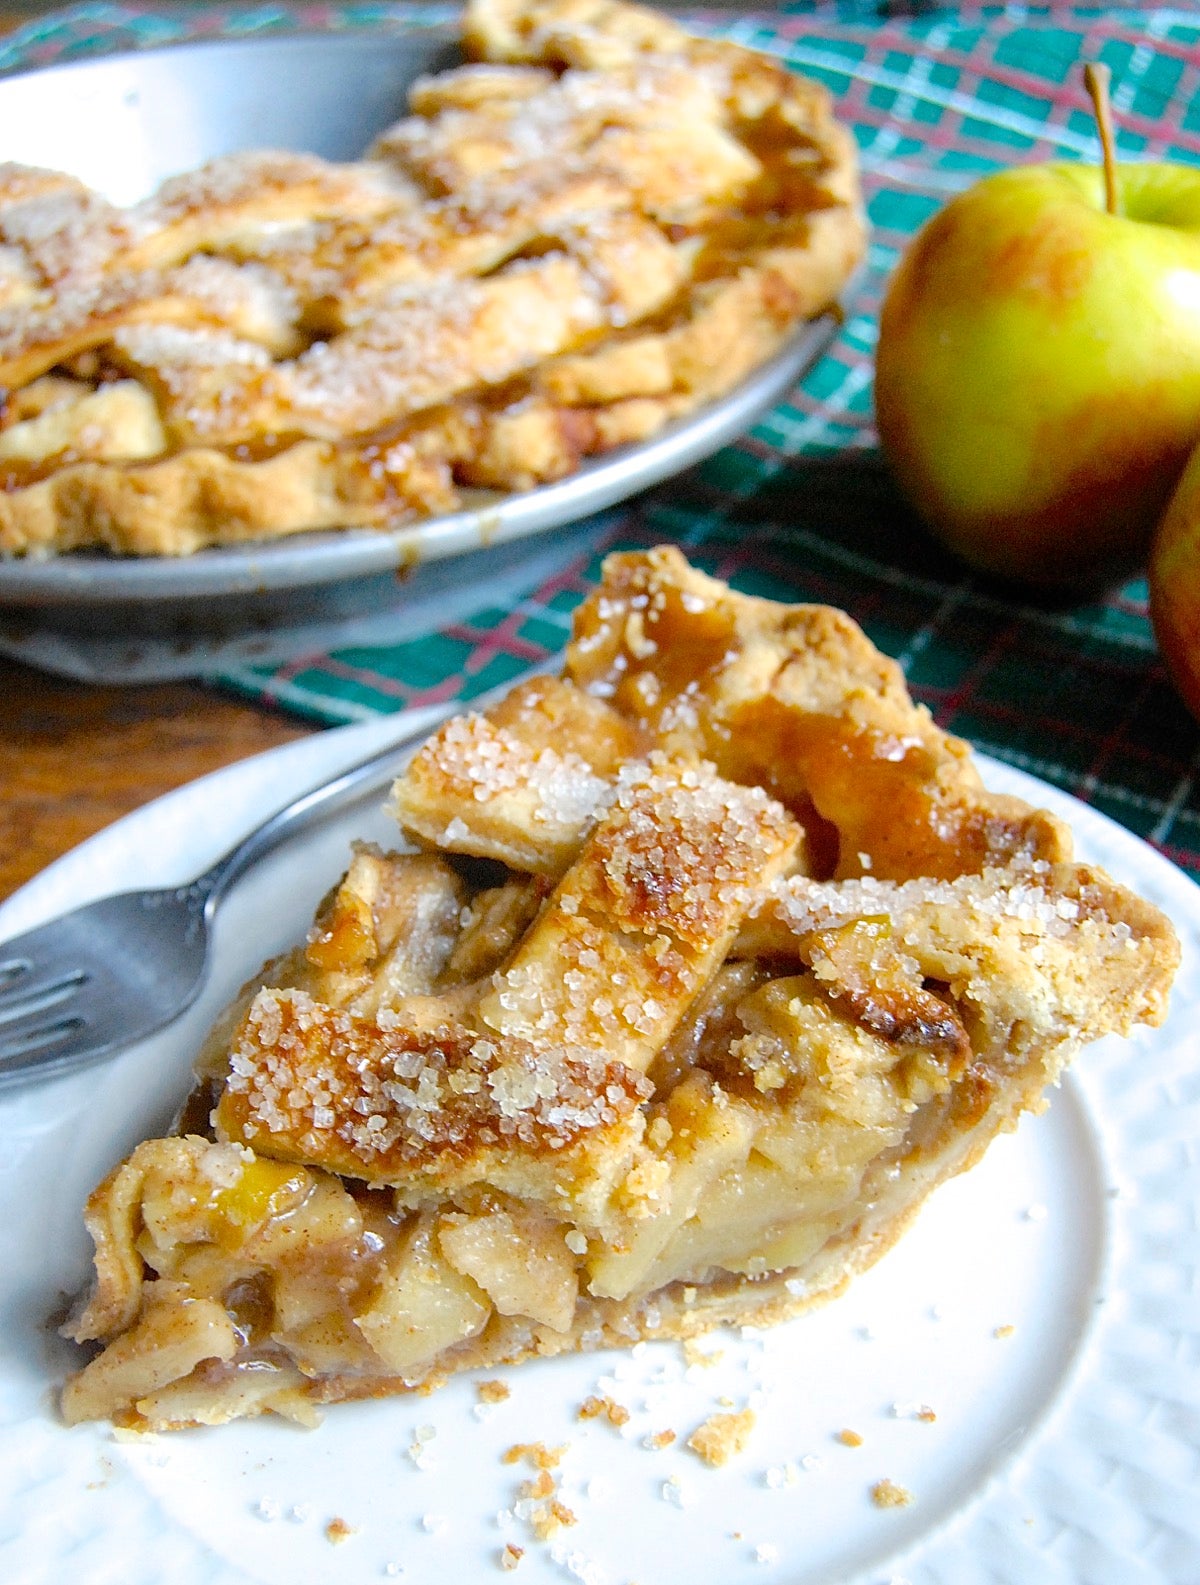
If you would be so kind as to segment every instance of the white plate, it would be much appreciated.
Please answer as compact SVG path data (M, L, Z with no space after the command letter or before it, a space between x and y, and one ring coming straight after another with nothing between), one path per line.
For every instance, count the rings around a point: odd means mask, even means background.
M97 1425L63 1429L53 1415L53 1388L71 1356L43 1324L60 1296L83 1281L89 1252L79 1219L86 1190L134 1141L164 1124L185 1083L189 1046L247 969L300 928L343 861L349 833L388 835L383 817L364 810L253 872L222 914L214 981L184 1026L105 1067L8 1100L0 1109L0 1578L15 1585L128 1585L343 1584L399 1576L412 1582L494 1579L505 1540L525 1547L518 1581L642 1582L916 1585L1129 1585L1200 1581L1200 1378L1200 1065L1195 1060L1200 891L1124 829L1034 780L993 763L989 781L1068 814L1083 852L1168 910L1183 935L1184 962L1167 1027L1091 1048L1043 1115L997 1143L979 1169L939 1191L907 1239L833 1306L759 1337L721 1336L717 1364L687 1369L676 1346L544 1362L499 1372L513 1388L508 1402L479 1411L473 1382L463 1378L433 1396L333 1408L315 1433L268 1421L130 1442ZM108 888L187 878L293 786L317 780L397 729L394 720L319 735L222 772L156 802L69 854L0 909L0 937ZM510 1511L523 1471L499 1461L512 1442L567 1443L562 1495L579 1520L548 1547L532 1541ZM725 1398L755 1406L759 1423L745 1455L719 1473L702 1466L681 1442ZM633 1411L625 1431L574 1419L576 1405L603 1385ZM883 1477L910 1489L913 1506L879 1510L868 1490ZM682 1433L675 1447L652 1452L642 1438L665 1428ZM355 1532L335 1547L324 1528L337 1517ZM857 1430L862 1446L842 1445L840 1429Z

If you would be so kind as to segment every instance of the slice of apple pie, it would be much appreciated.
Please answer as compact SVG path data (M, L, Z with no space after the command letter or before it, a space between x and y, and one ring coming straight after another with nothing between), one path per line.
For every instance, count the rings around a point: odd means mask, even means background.
M1167 919L1094 868L1070 862L1068 833L1053 816L984 790L967 752L908 699L900 674L840 612L742 597L666 550L610 557L602 586L579 611L563 677L527 680L489 711L452 718L413 758L390 803L407 841L391 852L361 845L303 944L247 986L207 1045L176 1137L144 1142L91 1196L86 1219L96 1244L96 1283L67 1331L102 1348L65 1386L64 1414L163 1429L264 1411L310 1419L319 1403L433 1384L461 1369L703 1331L722 1321L776 1322L833 1293L889 1246L936 1183L974 1162L994 1135L1040 1101L1079 1043L1161 1018L1178 951Z

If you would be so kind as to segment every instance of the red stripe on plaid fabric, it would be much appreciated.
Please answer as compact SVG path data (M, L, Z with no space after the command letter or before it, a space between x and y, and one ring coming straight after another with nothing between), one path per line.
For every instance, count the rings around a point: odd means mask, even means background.
M988 82L1012 89L1032 98L1048 100L1053 114L1080 113L1091 122L1092 114L1091 102L1083 88L1070 79L1053 84L1035 73L1008 66L996 59L996 46L1016 31L1019 24L997 27L988 37L990 52L986 69ZM1077 60L1079 64L1100 58L1106 43L1125 43L1133 50L1144 39L1144 33L1103 20L1090 21L1081 33ZM1163 147L1161 120L1130 109L1120 112L1120 126ZM1194 136L1180 127L1172 135L1173 146L1200 153L1200 135ZM939 62L968 69L974 64L974 55L947 50L938 55ZM1181 58L1194 67L1195 53L1179 51ZM1175 100L1181 98L1178 83L1169 98ZM1168 53L1155 39L1155 53Z
M1099 773L1095 768L1110 737L1117 737L1125 759L1153 770L1178 770L1179 760L1173 756L1128 740L1123 733L1138 711L1132 706L1125 711L1120 729L1097 742L1094 730L1078 720L1064 715L1050 717L1043 714L1042 729L1049 739L1087 746L1095 743L1094 755L1084 768L1072 768L1069 773L1073 791L1077 781L1087 776L1099 779ZM946 730L955 730L953 723L958 711L969 709L974 719L991 721L997 727L1028 729L1031 719L1030 709L989 699L965 690L950 690L927 684L912 691L929 706L938 724ZM944 702L953 691L958 701L952 709ZM1135 690L1139 701L1149 693L1149 687ZM1128 779L1117 778L1118 785Z
M534 663L542 659L546 652L544 647L527 641L516 632L516 628L525 620L525 612L514 612L495 628L474 627L466 623L451 624L440 630L447 637L469 643L474 646L472 657L464 669L464 676L473 676L485 669L492 660L503 653L511 658Z
M1145 759L1147 755L1138 753L1126 740L1126 729L1131 715L1136 713L1138 705L1146 695L1147 689L1145 683L1138 692L1139 697L1132 701L1127 712L1109 733L1099 739L1090 763L1073 788L1076 795L1089 804L1102 781L1105 768L1114 761L1118 753L1123 750L1127 756Z
M1165 857L1181 868L1196 873L1198 856L1196 849L1174 843L1155 841L1149 844Z
M553 599L565 592L584 598L594 585L586 574L593 557L604 554L620 539L628 537L628 523L621 522L602 538L596 547L586 552L537 587L495 628L486 628L467 622L451 624L440 630L443 635L473 645L473 652L467 664L456 676L459 689L469 679L482 673L492 661L503 655L535 665L543 661L553 652L548 648L524 637L516 630L538 610L546 608Z
M1035 73L1007 66L995 58L997 47L1027 22L989 20L989 30L970 51L939 44L936 54L921 54L924 41L890 25L874 30L839 29L838 39L863 44L863 62L831 57L828 68L851 76L853 87L837 100L842 113L852 122L878 129L895 125L889 110L871 104L869 96L882 86L855 73L867 65L878 68L890 53L902 54L913 60L932 59L960 74L954 95L976 101L973 111L947 105L940 121L902 122L922 143L944 151L984 153L996 157L995 143L966 133L964 123L970 120L987 121L994 108L979 94L984 84L996 84L1048 103L1044 127L1062 127L1071 113L1092 114L1085 94L1069 82L1054 85ZM1177 125L1165 139L1160 121L1129 108L1119 115L1121 125L1147 141L1147 152L1175 149L1200 154L1200 137ZM1078 62L1099 57L1105 43L1123 43L1135 48L1145 35L1120 23L1089 20L1079 35ZM1052 139L1036 136L1031 127L1032 147L1025 153L1032 159L1063 152ZM800 28L786 30L794 42L820 42L820 35ZM908 90L917 98L940 104L944 89L926 95L919 83ZM905 73L895 68L896 81L884 91L905 93ZM1195 73L1196 52L1180 48L1177 56ZM1169 102L1188 102L1177 83ZM1063 14L1061 23L1085 21L1077 14ZM1173 53L1160 47L1157 36L1154 41L1155 53ZM1034 114L1025 112L1026 120L1036 121Z
M336 652L330 653L320 652L297 657L275 669L271 675L277 684L289 684L310 669L317 668L325 675L356 684L380 696L399 700L405 708L417 702L432 703L454 696L454 690L441 683L429 690L419 690L371 667L354 665L347 662Z
M1148 596L1144 595L1140 598L1134 599L1123 591L1118 591L1108 597L1105 603L1114 610L1144 618L1148 616L1149 605Z

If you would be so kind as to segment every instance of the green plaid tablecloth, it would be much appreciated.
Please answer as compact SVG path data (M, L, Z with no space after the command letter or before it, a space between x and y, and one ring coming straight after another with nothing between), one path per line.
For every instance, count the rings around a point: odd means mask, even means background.
M877 457L871 418L871 368L881 285L909 236L943 199L982 172L1016 161L1097 157L1078 64L1088 58L1110 65L1122 152L1200 164L1200 4L1164 9L985 7L888 16L866 4L817 7L785 4L776 11L694 12L697 22L766 50L827 83L860 141L873 231L867 279L850 304L839 340L792 395L741 441L692 471L607 515L602 545L617 548L675 540L702 566L749 592L842 605L905 667L912 689L944 727L1096 805L1200 877L1200 736L1165 677L1148 623L1143 581L1087 604L1039 603L963 571L926 537L898 499ZM572 610L597 576L599 558L589 556L502 606L482 602L472 616L414 641L312 654L281 665L224 670L210 681L326 724L456 695L469 698L563 645ZM0 45L0 70L86 53L208 36L304 28L355 28L443 20L451 8L392 4L140 8L89 3L28 26Z

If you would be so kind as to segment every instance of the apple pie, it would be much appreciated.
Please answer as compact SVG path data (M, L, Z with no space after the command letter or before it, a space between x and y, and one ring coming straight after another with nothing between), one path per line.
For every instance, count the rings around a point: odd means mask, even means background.
M824 88L735 43L693 37L663 15L616 0L471 0L462 32L468 64L415 82L408 113L355 164L271 151L228 155L166 183L143 203L120 209L64 173L0 164L0 555L46 555L82 547L158 556L309 530L394 526L461 506L464 490L520 491L567 475L586 457L639 440L726 391L777 350L799 324L831 307L864 247L853 140L835 120Z
M304 942L249 982L207 1042L175 1136L143 1142L92 1194L85 1217L96 1246L95 1283L65 1330L97 1351L63 1390L64 1415L158 1430L271 1411L306 1422L327 1402L433 1386L457 1371L654 1338L685 1338L724 1322L776 1323L835 1293L891 1245L935 1185L968 1166L1044 1094L1080 1043L1162 1018L1178 949L1168 920L1094 867L1071 862L1069 833L1054 816L984 789L967 750L909 700L900 673L841 612L746 597L701 574L670 548L609 557L602 585L579 610L563 675L522 681L495 707L451 719L412 759L389 800L403 837L391 851L361 844Z

